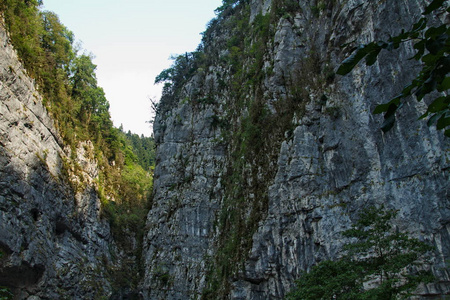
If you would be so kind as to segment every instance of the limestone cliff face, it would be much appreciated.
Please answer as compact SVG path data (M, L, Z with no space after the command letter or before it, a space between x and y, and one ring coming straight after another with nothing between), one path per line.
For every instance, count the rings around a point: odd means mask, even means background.
M3 23L0 28L0 249L4 255L0 258L0 285L8 287L15 295L15 299L94 299L99 296L111 294L111 285L108 279L106 266L114 267L111 256L115 248L108 223L100 218L100 204L94 184L98 169L93 156L93 145L85 141L71 156L71 150L64 147L53 122L42 103L42 99L34 84L19 61L16 53L11 45ZM76 164L80 169L75 173L73 169Z
M400 210L394 226L436 246L433 269L441 280L441 285L429 285L423 293L437 294L450 292L446 261L450 256L449 163L449 144L441 133L417 120L425 110L425 104L413 101L400 112L395 127L386 134L381 133L382 116L371 114L375 106L395 95L413 78L417 65L409 59L414 53L411 45L404 45L394 53L383 52L374 66L359 65L348 77L336 77L333 72L349 51L339 46L350 42L363 43L397 34L418 19L426 3L417 0L387 1L338 0L332 1L288 1L252 0L237 6L214 23L204 39L204 53L210 59L195 72L174 97L164 98L154 124L155 138L158 144L153 203L147 221L148 233L145 239L146 275L143 284L146 299L196 299L217 293L231 299L282 299L300 273L321 260L336 257L345 241L339 233L349 228L362 208L376 204ZM241 28L248 29L243 36L238 34Z

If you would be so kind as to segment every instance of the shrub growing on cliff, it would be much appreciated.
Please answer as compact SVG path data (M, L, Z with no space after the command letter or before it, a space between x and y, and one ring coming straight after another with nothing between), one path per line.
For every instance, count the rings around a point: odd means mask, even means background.
M313 267L309 273L304 273L297 282L297 288L288 295L289 300L302 299L306 300L329 299L395 299L408 296L416 289L419 284L431 282L434 278L430 271L419 270L425 266L424 257L426 253L432 250L431 246L414 238L410 238L404 233L393 230L391 220L396 216L397 211L380 209L373 207L363 211L358 221L348 230L343 233L343 235L354 240L344 248L348 251L343 258L335 261L324 261Z
M445 130L444 135L450 137L450 96L442 94L447 93L450 88L450 78L448 74L450 71L450 29L448 22L442 25L437 27L432 26L428 27L428 21L426 16L440 9L445 10L446 18L450 12L450 8L444 8L445 0L434 0L426 7L422 18L412 26L412 29L408 31L402 30L401 34L392 37L387 41L372 42L368 44L359 46L341 65L337 71L337 74L344 75L348 74L364 57L368 66L373 65L376 61L379 53L384 49L391 51L398 48L402 43L413 41L416 55L412 58L422 63L422 68L418 75L410 84L405 87L399 95L393 98L388 102L377 106L374 111L375 114L384 113L384 123L381 128L385 133L393 127L395 120L395 114L398 109L402 107L408 97L414 94L417 100L420 101L426 96L436 91L441 93L428 106L428 110L419 118L421 119L429 117L428 126L435 124L438 130Z

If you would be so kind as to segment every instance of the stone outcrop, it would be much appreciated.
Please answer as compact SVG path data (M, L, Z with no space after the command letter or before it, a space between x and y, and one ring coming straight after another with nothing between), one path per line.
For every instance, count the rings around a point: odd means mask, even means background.
M53 121L46 109L32 79L28 76L11 44L3 24L0 24L0 249L2 253L0 260L0 285L9 288L14 294L16 299L90 299L111 294L111 285L106 271L114 267L112 256L115 250L108 222L100 218L100 203L94 183L98 170L93 154L94 149L90 141L80 144L75 153L70 155L71 150L64 146ZM73 167L77 164L79 168L75 173Z
M198 299L217 287L230 299L282 299L293 286L300 273L321 260L336 258L346 241L340 233L349 228L363 207L381 204L400 211L394 224L397 228L434 245L433 270L441 282L422 289L423 294L449 294L449 275L445 266L450 254L449 165L449 144L442 133L416 119L426 110L424 102L409 101L399 114L394 129L384 134L379 130L384 117L371 114L375 106L395 95L412 79L417 70L417 63L408 59L414 52L410 43L393 52L383 52L375 65L368 67L361 63L346 77L334 76L333 72L349 51L340 46L352 42L361 43L388 38L419 19L425 1L363 1L355 0L315 1L295 1L295 13L285 8L284 15L273 12L276 6L289 1L251 0L247 22L256 26L262 15L272 15L270 36L263 45L262 78L255 88L245 89L246 82L235 82L236 69L232 71L233 51L245 53L251 50L228 47L237 29L225 15L204 38L204 53L211 59L190 78L170 102L162 103L154 124L155 139L158 145L154 184L154 199L147 221L148 233L144 242L146 274L143 284L145 299ZM288 108L281 114L284 103L301 101L292 113ZM264 141L256 146L247 143L255 136ZM248 32L250 47L258 42L258 36L254 37ZM249 119L260 130L255 133L249 130ZM269 126L257 124L261 117L266 122L277 120ZM221 274L229 274L225 285L218 278ZM289 116L289 127L282 123L285 115ZM233 13L248 6L239 4ZM263 107L259 115L252 111L258 107ZM243 249L244 253L235 256L236 249ZM250 62L249 67L241 72L249 75ZM276 125L284 131L277 134Z

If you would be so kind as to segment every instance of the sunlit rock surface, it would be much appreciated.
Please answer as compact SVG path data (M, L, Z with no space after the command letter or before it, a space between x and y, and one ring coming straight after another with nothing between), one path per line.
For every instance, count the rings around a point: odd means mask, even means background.
M274 174L270 179L262 181L268 200L267 208L262 211L257 230L252 233L251 246L237 273L229 277L228 297L232 299L282 299L293 286L300 273L321 260L337 257L345 241L339 233L349 228L363 207L383 203L387 208L400 210L394 226L436 246L433 269L442 282L422 290L423 294L449 293L446 261L450 254L449 220L449 144L440 132L416 119L426 110L426 103L411 101L398 114L398 120L392 130L385 134L381 133L382 115L372 115L374 107L396 95L411 80L418 69L415 61L408 60L414 52L410 43L391 53L383 52L376 64L370 67L360 64L347 76L332 76L332 72L348 54L349 49L340 47L347 42L364 43L398 34L403 27L407 29L420 17L425 1L321 1L327 5L314 10L315 1L300 1L300 8L297 13L281 17L272 23L274 33L265 49L263 65L267 70L257 93L232 94L232 74L223 60L228 54L226 40L232 35L233 27L224 21L206 38L205 53L219 53L187 82L178 98L158 113L154 124L155 138L158 144L153 204L147 219L148 233L144 242L146 273L143 285L145 299L199 299L207 286L210 270L221 266L211 265L221 246L220 217L226 208L227 174L236 159L233 147L226 143L223 134L237 129L250 112L233 110L236 98L262 100L269 110L288 97L291 79L296 77L307 95L303 113L292 117L292 128L281 141L273 143L275 157L266 169L260 169L254 178L263 178L266 171ZM250 23L259 13L269 14L274 2L254 0L250 2ZM230 127L214 126L213 119L228 118ZM204 95L212 95L213 103L200 103ZM251 194L243 201L255 202ZM309 64L313 59L318 65Z

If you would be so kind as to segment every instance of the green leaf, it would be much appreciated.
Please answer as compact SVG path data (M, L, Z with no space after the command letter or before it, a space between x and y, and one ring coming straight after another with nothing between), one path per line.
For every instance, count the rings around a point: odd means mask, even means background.
M438 86L438 91L441 92L445 91L449 89L450 89L450 77L445 77L445 78Z
M366 60L366 65L369 66L373 65L376 62L378 55L380 52L382 48L380 47L372 51L367 55Z
M418 120L421 120L429 116L429 112L428 111L426 112L421 116L420 116Z
M402 94L400 94L404 97L408 97L407 96L411 95L411 91L415 88L419 86L420 83L419 80L414 79L409 85L405 86L403 90L402 89Z
M379 114L385 112L390 115L390 114L395 113L395 112L400 106L400 100L406 96L403 93L395 97L388 102L383 104L381 104L375 107L374 114Z
M430 27L425 33L425 38L430 39L428 38L436 39L436 37L445 33L447 28L447 26L446 25L442 25L438 27Z
M419 20L419 21L413 24L412 31L416 32L419 31L420 31L426 28L427 23L427 19L423 17Z
M450 137L450 129L446 129L448 130L445 130L444 134L446 135L444 136Z
M391 103L389 106L387 111L384 116L385 120L381 128L383 132L386 132L390 130L393 126L395 122L395 113L398 108L397 104Z
M413 57L418 60L423 54L425 50L425 40L420 40L420 41L414 44L413 48L417 50L417 54Z
M408 38L408 34L404 32L402 32L402 34L392 37L389 39L392 44L391 48L392 47L394 49L398 49L400 45L401 42L403 42L403 40Z
M427 40L426 41L426 49L434 56L440 57L439 56L441 55L438 55L441 50L443 50L446 45L445 44L447 40L448 36L445 34L441 34L436 37L430 38Z
M450 117L447 117L446 114L443 114L439 119L437 122L436 127L439 130L443 129L449 126L450 126Z
M373 112L373 114L379 114L387 111L389 107L390 103L384 103L386 104L381 104L376 106Z
M381 128L384 133L389 132L387 131L391 130L394 125L395 121L395 115L393 115L385 119L385 120Z
M423 11L423 15L425 15L429 14L435 10L441 7L443 4L445 0L435 0L426 7L424 13Z
M431 113L436 113L448 107L449 103L449 97L447 97L443 96L436 99L428 106L428 110L427 111Z
M432 126L441 115L442 114L435 114L428 120L427 125L428 127Z
M423 92L422 90L423 95L422 97L430 93L437 88L437 79L435 76L431 76L424 82L423 87ZM419 102L421 98L420 99L418 98Z
M355 66L367 55L373 50L376 45L376 44L372 42L372 43L366 45L362 45L357 48L348 58L344 60L336 72L336 74L343 75L345 75L352 71Z
M422 57L421 61L427 65L431 65L435 63L437 59L437 56L431 53L428 54ZM427 48L428 50L428 45Z

